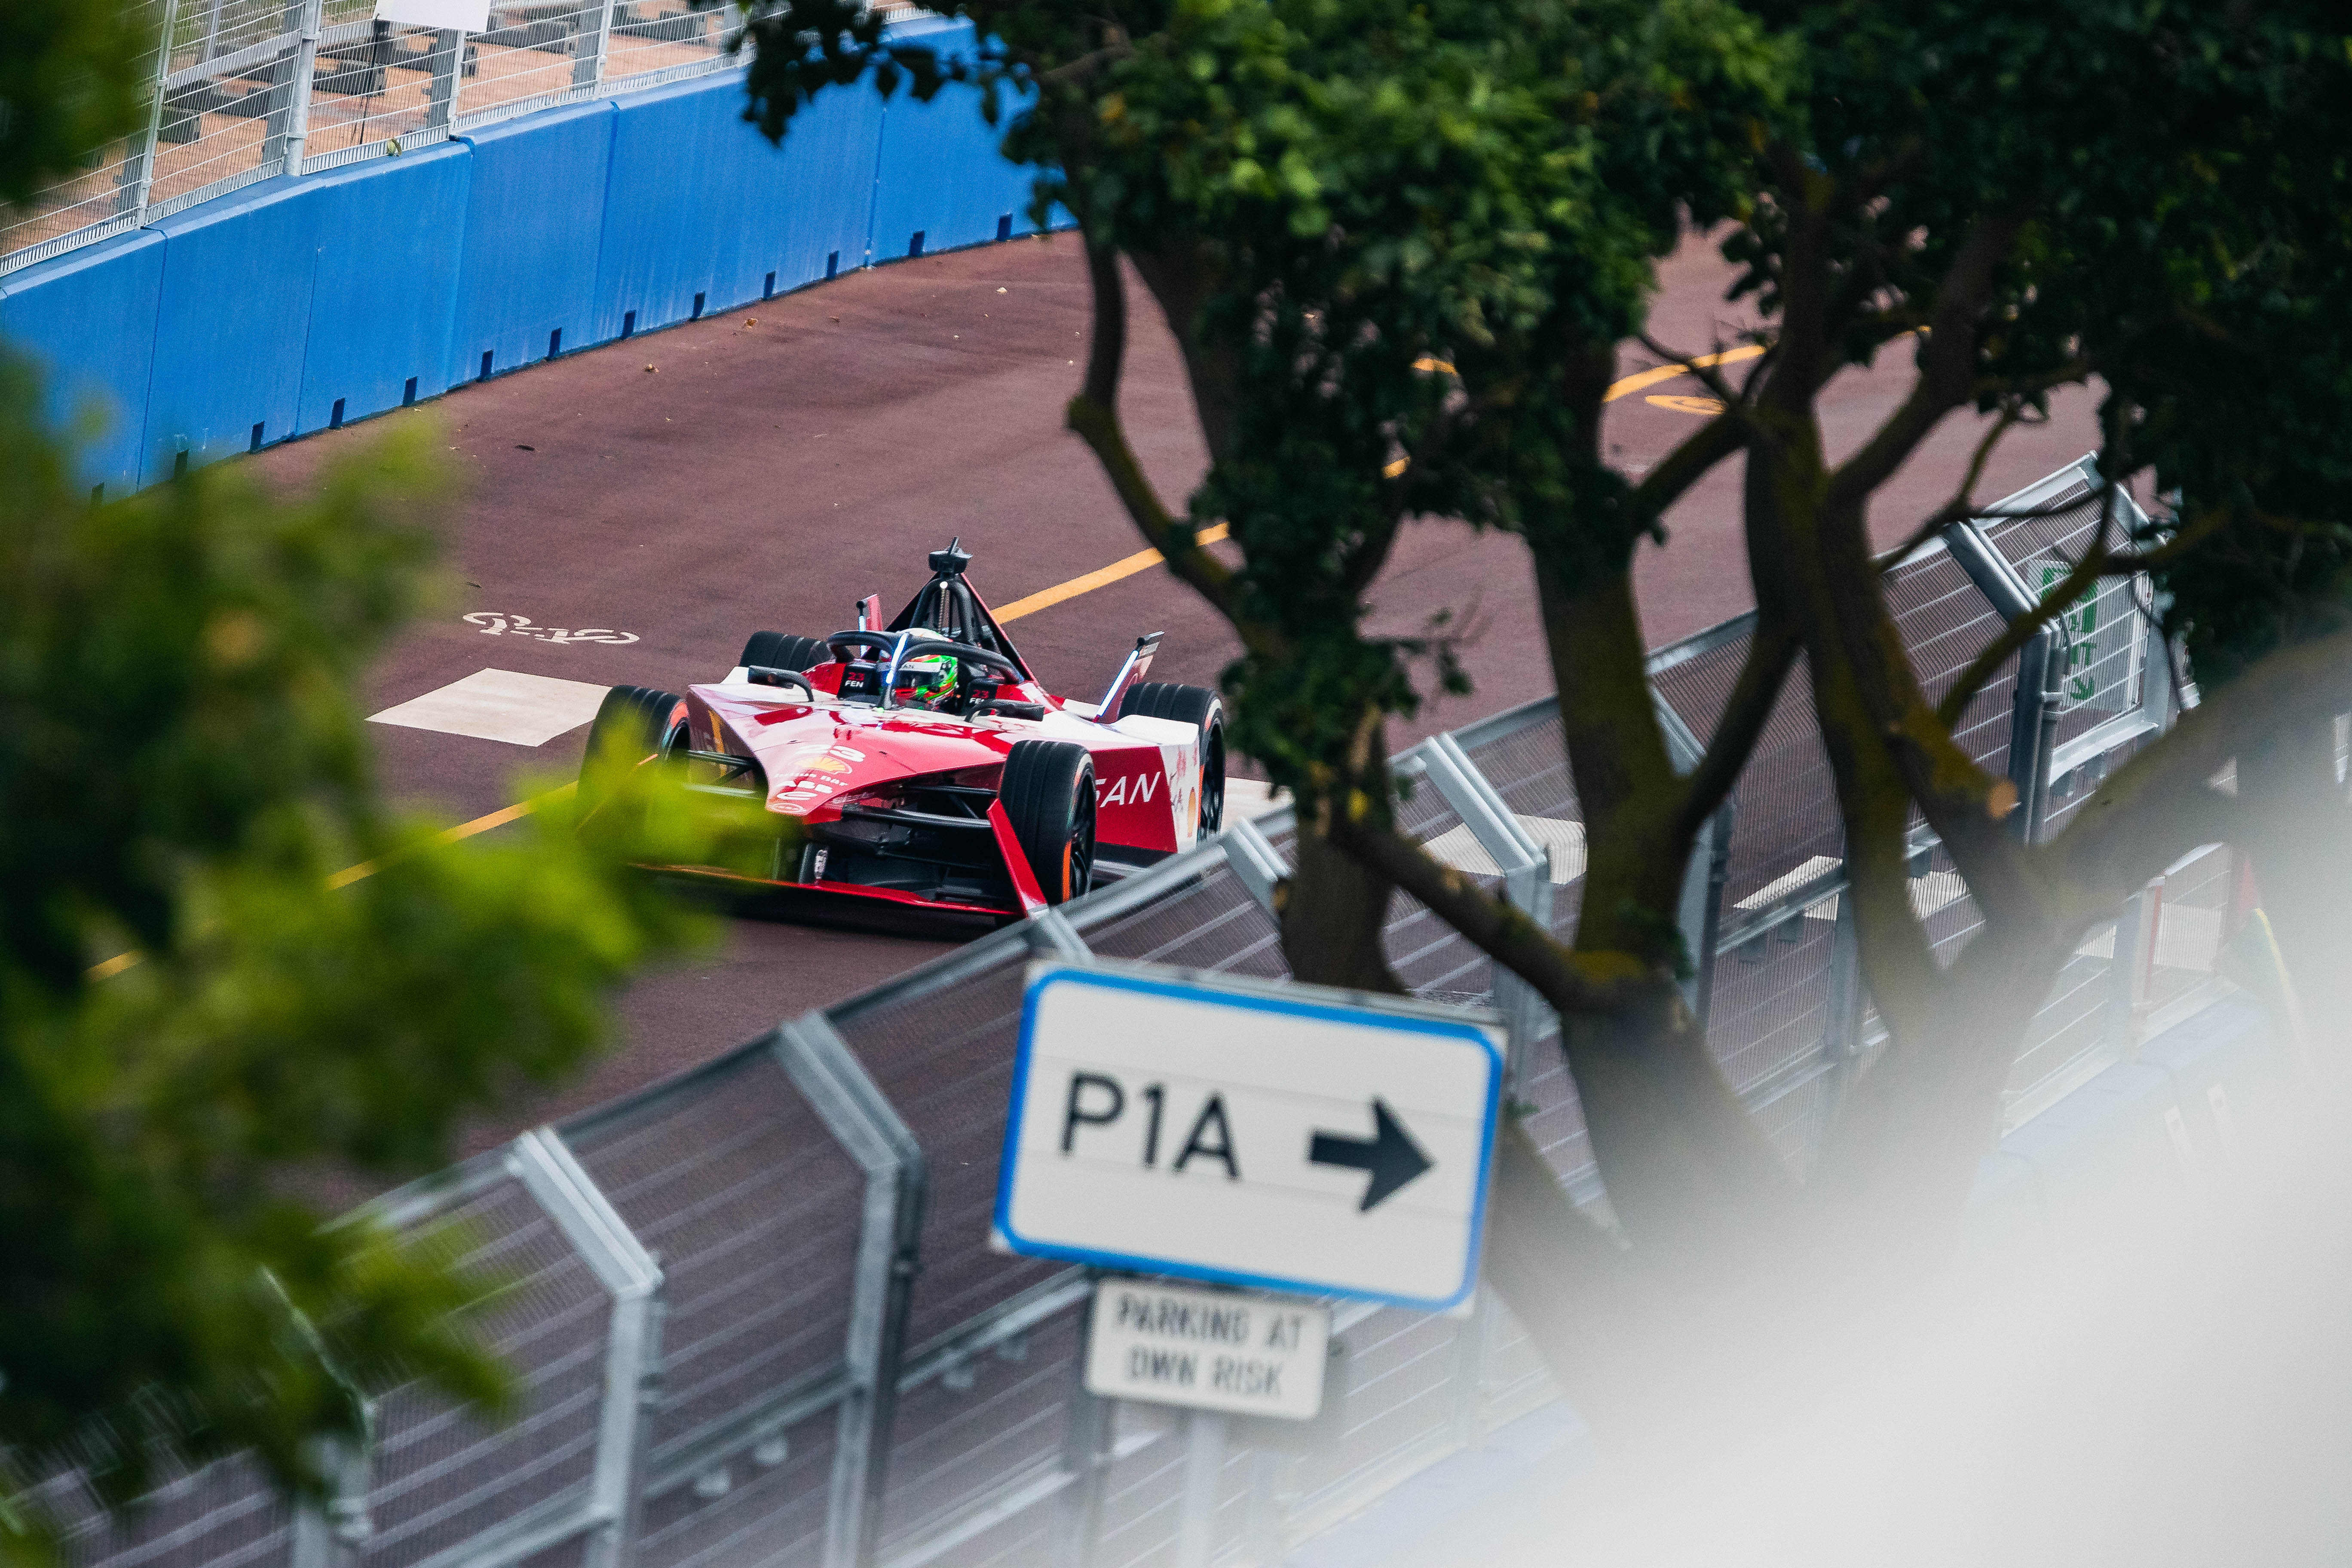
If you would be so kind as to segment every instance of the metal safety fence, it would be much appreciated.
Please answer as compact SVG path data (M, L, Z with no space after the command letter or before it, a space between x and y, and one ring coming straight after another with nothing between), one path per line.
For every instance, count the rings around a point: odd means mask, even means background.
M488 8L487 29L468 34L374 20L373 0L136 0L132 10L156 42L144 64L152 85L149 121L127 138L90 153L86 169L0 216L0 271L90 244L266 178L320 172L362 159L416 150L498 120L582 99L638 90L725 68L736 7L686 0L501 0Z
M128 1523L96 1516L68 1475L46 1487L84 1568L836 1568L1049 1563L1090 1568L1269 1563L1412 1475L1557 1397L1532 1348L1490 1290L1460 1318L1337 1301L1324 1413L1309 1423L1268 1422L1096 1399L1080 1380L1087 1271L997 1251L989 1238L1024 972L1034 958L1101 955L1265 978L1286 974L1273 909L1294 833L1278 810L1033 921L989 935L852 1001L798 1018L686 1077L491 1152L364 1211L398 1226L451 1223L506 1284L482 1329L523 1382L520 1414L494 1428L407 1389L377 1399L370 1442L339 1460L340 1491L325 1508L293 1512L234 1460L181 1479ZM1677 918L1699 962L1691 985L1721 1069L1795 1166L1817 1146L1845 1085L1882 1036L1858 978L1834 797L1802 679L1793 680L1695 862ZM2088 782L2170 722L2178 698L2144 585L2126 584L2073 606L1972 702L1961 733L1979 760L2017 781L2030 834L2062 825ZM1545 700L1420 743L1398 758L1402 825L1433 853L1564 934L1573 930L1584 867L1583 835L1554 706ZM2132 1048L2146 1029L2215 994L2214 954L2247 889L2225 850L2190 856L2081 946L2039 1017L2008 1090L2014 1121ZM1934 694L2087 545L2104 494L2089 464L2062 471L1889 569L1887 585L1920 676ZM1577 1202L1606 1205L1548 1008L1427 910L1399 898L1383 937L1391 963L1419 995L1495 1006L1510 1034L1508 1093ZM1722 706L1750 626L1741 619L1657 652L1649 663L1660 714L1685 766ZM1924 825L1913 832L1913 901L1943 951L1956 952L1978 921L1968 891Z

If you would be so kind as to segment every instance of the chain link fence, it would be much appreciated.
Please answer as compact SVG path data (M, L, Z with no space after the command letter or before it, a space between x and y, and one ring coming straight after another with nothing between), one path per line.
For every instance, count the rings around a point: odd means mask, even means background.
M490 5L485 31L464 34L373 20L373 0L135 0L141 21L156 42L145 63L153 89L150 121L133 135L92 153L88 168L0 216L0 272L48 258L272 176L316 173L358 160L415 150L482 124L571 100L636 90L724 68L739 14L733 6L690 0L534 0ZM887 14L913 10L904 4L881 7Z
M839 1568L1054 1563L1071 1568L1203 1568L1211 1563L1271 1563L1410 1476L1557 1396L1529 1343L1491 1291L1459 1318L1337 1301L1324 1414L1300 1425L1098 1401L1081 1386L1087 1272L996 1250L989 1236L1024 971L1033 959L1106 955L1264 978L1286 973L1272 906L1293 836L1279 810L1034 921L988 936L856 999L795 1021L679 1080L518 1142L363 1211L394 1226L455 1224L503 1286L483 1325L524 1390L515 1419L488 1427L409 1388L379 1398L366 1451L341 1457L340 1493L320 1511L291 1513L238 1461L175 1479L129 1523L99 1515L70 1475L42 1487L83 1568ZM1716 1059L1790 1161L1801 1166L1880 1033L1858 981L1836 809L1801 665L1698 853L1680 916ZM2170 658L2135 584L2077 605L1971 701L1960 732L1972 755L2017 782L2035 835L2062 824L2082 784L2171 721ZM1436 855L1565 935L1573 931L1585 862L1580 816L1553 706L1542 700L1416 746L1397 760L1404 826ZM2215 955L2249 892L2232 856L2212 847L2189 857L2081 947L2038 1019L2010 1087L2012 1122L2133 1048L2143 1032L2216 994ZM1887 592L1931 696L2087 545L2102 493L2086 466L2056 475L1890 568ZM1428 911L1400 897L1384 936L1391 963L1421 996L1494 1006L1511 1037L1507 1090L1566 1189L1582 1205L1606 1206L1549 1010ZM1652 682L1677 758L1688 766L1722 709L1751 629L1740 619L1653 655ZM1957 952L1979 921L1965 887L1924 825L1914 829L1913 899L1940 952Z

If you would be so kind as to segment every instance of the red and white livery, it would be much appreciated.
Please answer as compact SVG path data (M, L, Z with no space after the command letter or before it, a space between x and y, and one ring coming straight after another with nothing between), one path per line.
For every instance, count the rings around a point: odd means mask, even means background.
M616 748L667 771L689 793L759 803L777 820L777 846L766 878L686 866L665 869L827 901L845 900L1001 919L1029 915L1085 892L1098 871L1146 863L1186 847L1223 826L1225 725L1216 692L1145 680L1160 634L1139 637L1097 703L1046 693L964 574L971 558L955 543L929 556L932 577L888 625L878 625L878 595L858 604L856 627L821 638L757 632L725 679L678 693L620 686L609 691L592 731L583 790Z

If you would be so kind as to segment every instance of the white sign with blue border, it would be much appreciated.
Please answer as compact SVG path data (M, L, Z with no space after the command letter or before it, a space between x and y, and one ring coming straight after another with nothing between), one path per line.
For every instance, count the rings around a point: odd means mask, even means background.
M1504 1064L1502 1023L1494 1014L1307 985L1270 984L1147 964L1038 964L1029 972L994 1222L1012 1250L1118 1269L1305 1293L1339 1295L1440 1312L1461 1307L1474 1291Z

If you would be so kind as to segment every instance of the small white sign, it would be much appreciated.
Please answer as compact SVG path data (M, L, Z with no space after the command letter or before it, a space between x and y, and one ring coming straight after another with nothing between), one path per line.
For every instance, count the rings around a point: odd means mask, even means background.
M1321 1406L1330 1326L1329 1309L1313 1303L1109 1279L1097 1286L1092 1310L1085 1387L1098 1396L1142 1401L1302 1421L1316 1416Z
M1336 1294L1439 1311L1459 1308L1473 1292L1503 1065L1501 1026L1492 1014L1296 984L1277 984L1146 965L1100 963L1033 967L1025 1001L996 1211L997 1231L1012 1250L1124 1270L1317 1295Z
M373 19L413 26L474 33L488 31L489 0L375 0Z

